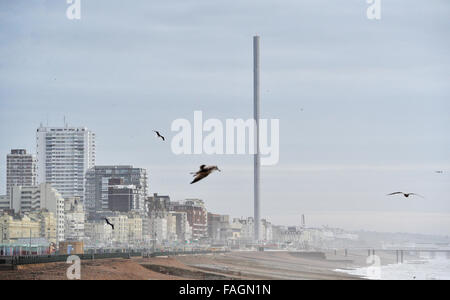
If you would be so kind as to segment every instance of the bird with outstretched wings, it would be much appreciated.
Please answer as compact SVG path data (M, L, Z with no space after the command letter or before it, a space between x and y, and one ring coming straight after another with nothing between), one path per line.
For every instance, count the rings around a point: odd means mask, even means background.
M217 171L221 172L221 170L216 166L211 166L201 165L199 170L196 172L191 172L195 178L194 179L191 183L192 184L197 182L201 180L211 174L212 172Z
M104 218L106 222L106 224L110 225L114 231L114 224L110 223L110 221L106 218Z
M415 193L411 193L397 192L392 192L394 193L387 194L387 196L396 195L400 194L407 198L410 196L420 196L418 197L424 198L424 197L420 195Z
M165 137L161 135L159 131L153 130L156 134L157 136L158 137L162 139L164 141L165 141Z

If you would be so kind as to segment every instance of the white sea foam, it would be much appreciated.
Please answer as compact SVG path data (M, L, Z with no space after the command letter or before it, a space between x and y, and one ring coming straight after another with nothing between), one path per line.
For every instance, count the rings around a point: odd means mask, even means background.
M352 270L344 270L338 269L337 271L359 276L369 279L394 280L450 280L450 259L443 257L439 257L432 259L425 259L408 261L402 264L394 264L382 266L380 267L379 272L373 272L373 268L367 267L359 268Z

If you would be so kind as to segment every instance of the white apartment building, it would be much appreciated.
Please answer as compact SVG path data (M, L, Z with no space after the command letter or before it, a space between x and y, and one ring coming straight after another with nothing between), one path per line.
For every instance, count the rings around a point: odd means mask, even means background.
M22 213L35 212L41 210L46 210L53 213L56 217L57 223L57 240L60 241L64 240L64 200L57 190L53 188L51 184L43 183L35 186L13 186L11 190L11 208L17 213Z
M36 138L37 152L37 179L38 183L51 183L54 188L65 198L70 197L78 197L83 204L84 195L85 175L87 170L95 165L95 134L86 128L82 127L44 127L41 125L37 130Z

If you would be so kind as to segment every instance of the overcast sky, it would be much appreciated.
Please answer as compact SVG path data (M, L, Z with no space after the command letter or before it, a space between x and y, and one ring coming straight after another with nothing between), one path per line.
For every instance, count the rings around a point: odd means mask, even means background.
M202 110L204 119L252 118L252 35L261 35L261 117L280 119L280 160L277 166L262 167L262 215L279 224L299 224L301 213L305 213L311 226L327 225L355 229L450 234L450 38L450 2L446 0L398 0L382 1L381 21L371 21L366 18L366 0L255 1L179 0L153 1L81 0L81 20L67 20L66 15L67 1L0 1L0 193L5 193L6 155L11 148L24 148L35 153L35 132L40 123L61 127L65 115L70 125L88 127L97 134L97 164L127 164L148 169L150 192L170 195L173 200L195 197L204 199L209 210L237 217L253 215L252 156L174 155L170 147L172 121L181 117L193 121L193 111ZM189 172L204 164L218 164L223 171L191 186ZM426 198L385 197L387 193L400 190L423 194ZM153 136L152 129L158 129L169 139L165 144Z

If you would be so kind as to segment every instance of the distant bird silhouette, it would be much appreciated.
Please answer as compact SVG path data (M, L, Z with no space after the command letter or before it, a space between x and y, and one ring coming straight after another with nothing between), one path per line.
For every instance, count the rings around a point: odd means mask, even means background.
M114 224L110 223L110 221L106 218L104 218L107 224L111 226L114 231Z
M162 139L164 141L165 141L165 137L160 134L159 131L153 130L156 134L157 136L158 137Z
M201 165L199 171L195 172L191 172L195 178L194 179L190 184L192 184L201 180L209 175L216 170L220 172L222 171L216 166L211 166Z
M424 197L420 195L415 193L410 193L398 192L394 192L386 195L389 196L394 195L401 194L405 197L408 198L410 196L415 195L413 196L418 196L424 198Z
M442 174L444 172L441 170L437 170L439 171L435 171L435 173Z

